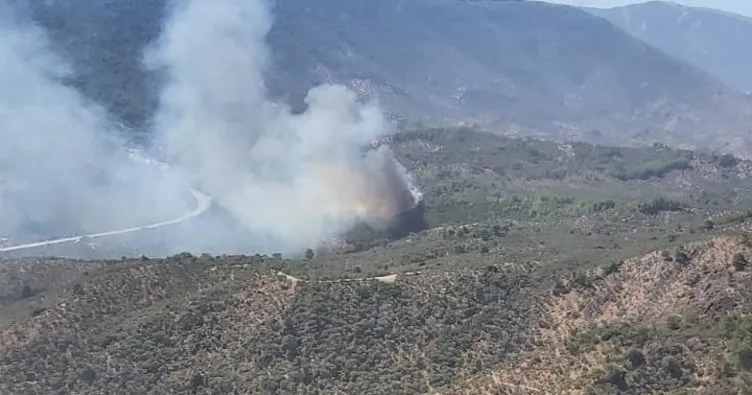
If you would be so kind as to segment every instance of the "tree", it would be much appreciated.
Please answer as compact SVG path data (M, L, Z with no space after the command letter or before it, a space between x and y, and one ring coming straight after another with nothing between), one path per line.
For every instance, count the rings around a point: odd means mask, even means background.
M732 264L734 267L736 271L742 271L747 267L748 263L748 262L744 255L740 253L736 253L733 257L732 260Z
M307 260L311 260L313 259L315 255L313 250L309 248L305 251L305 257Z
M730 154L725 154L718 158L718 162L719 166L726 168L730 168L736 166L738 162L737 158Z
M691 258L690 257L686 252L683 247L680 246L675 249L674 254L674 260L678 263L682 265L686 265L690 263L691 262Z

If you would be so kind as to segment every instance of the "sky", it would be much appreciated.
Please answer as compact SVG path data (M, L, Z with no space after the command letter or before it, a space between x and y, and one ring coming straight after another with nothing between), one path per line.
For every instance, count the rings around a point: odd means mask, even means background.
M714 8L747 16L752 17L752 0L681 0L679 1L674 1L688 6ZM645 1L625 0L549 0L552 2L583 6L605 8L619 6L636 3L644 2Z

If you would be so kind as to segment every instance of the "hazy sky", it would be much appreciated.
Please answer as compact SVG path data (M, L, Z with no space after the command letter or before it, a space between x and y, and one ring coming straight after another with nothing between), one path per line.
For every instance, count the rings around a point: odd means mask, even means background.
M680 0L675 2L690 6L714 8L720 9L752 17L752 0ZM568 4L603 8L618 6L635 3L644 2L637 0L549 0L553 2Z

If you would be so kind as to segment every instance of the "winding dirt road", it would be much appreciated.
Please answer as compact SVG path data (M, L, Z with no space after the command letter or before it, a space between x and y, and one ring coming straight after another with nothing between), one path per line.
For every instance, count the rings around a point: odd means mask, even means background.
M72 242L78 242L85 239L93 239L136 232L148 229L158 228L183 222L196 217L205 212L211 205L211 198L207 195L197 190L193 189L190 191L196 202L196 207L188 213L180 217L169 220L151 224L123 229L83 235L78 235L55 239L16 245L4 247L0 247L0 253L15 251Z
M398 276L413 276L422 274L423 273L418 271L414 272L405 272L386 275L382 276L372 277L346 278L327 280L309 280L298 278L281 271L274 272L278 276L284 277L288 280L294 283L333 283L352 282L377 281L387 283L393 283L397 280Z

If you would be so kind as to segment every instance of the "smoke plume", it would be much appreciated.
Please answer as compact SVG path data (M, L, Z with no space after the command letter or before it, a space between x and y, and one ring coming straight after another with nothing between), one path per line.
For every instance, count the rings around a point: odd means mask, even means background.
M341 85L324 85L312 88L305 99L306 112L294 114L286 104L269 100L263 79L273 66L265 39L272 22L269 5L263 0L185 0L172 4L160 36L147 50L143 64L160 79L160 101L153 124L154 151L139 152L136 159L159 154L172 164L167 170L146 160L135 160L104 110L64 83L74 72L52 49L43 31L17 16L0 0L0 203L0 237L19 243L141 226L180 217L196 207L190 191L193 186L212 198L215 208L178 229L143 235L142 239L158 239L163 253L216 251L297 253L343 234L361 222L379 230L388 227L402 213L415 207L421 199L409 176L387 147L371 145L391 131L376 103L361 103L353 92ZM139 253L136 239L119 239L119 243L131 243L129 251Z
M160 172L129 160L124 146L102 109L89 102L74 89L65 85L64 81L72 75L72 70L62 59L55 55L43 31L20 17L4 1L0 1L0 141L0 238L18 243L48 238L105 231L114 226L125 228L160 218L175 216L190 208L189 201L180 197L180 191L187 187L165 177Z
M171 158L195 177L195 182L254 234L262 235L279 250L296 251L341 234L362 220L374 227L384 227L398 214L412 208L419 198L405 171L386 147L369 150L368 145L388 133L388 125L375 103L359 103L354 93L343 86L323 85L311 89L305 100L307 111L294 115L286 105L269 101L264 84L264 76L272 66L265 38L273 21L265 0L186 0L175 5L158 42L146 59L150 67L161 72L165 81L155 131Z

